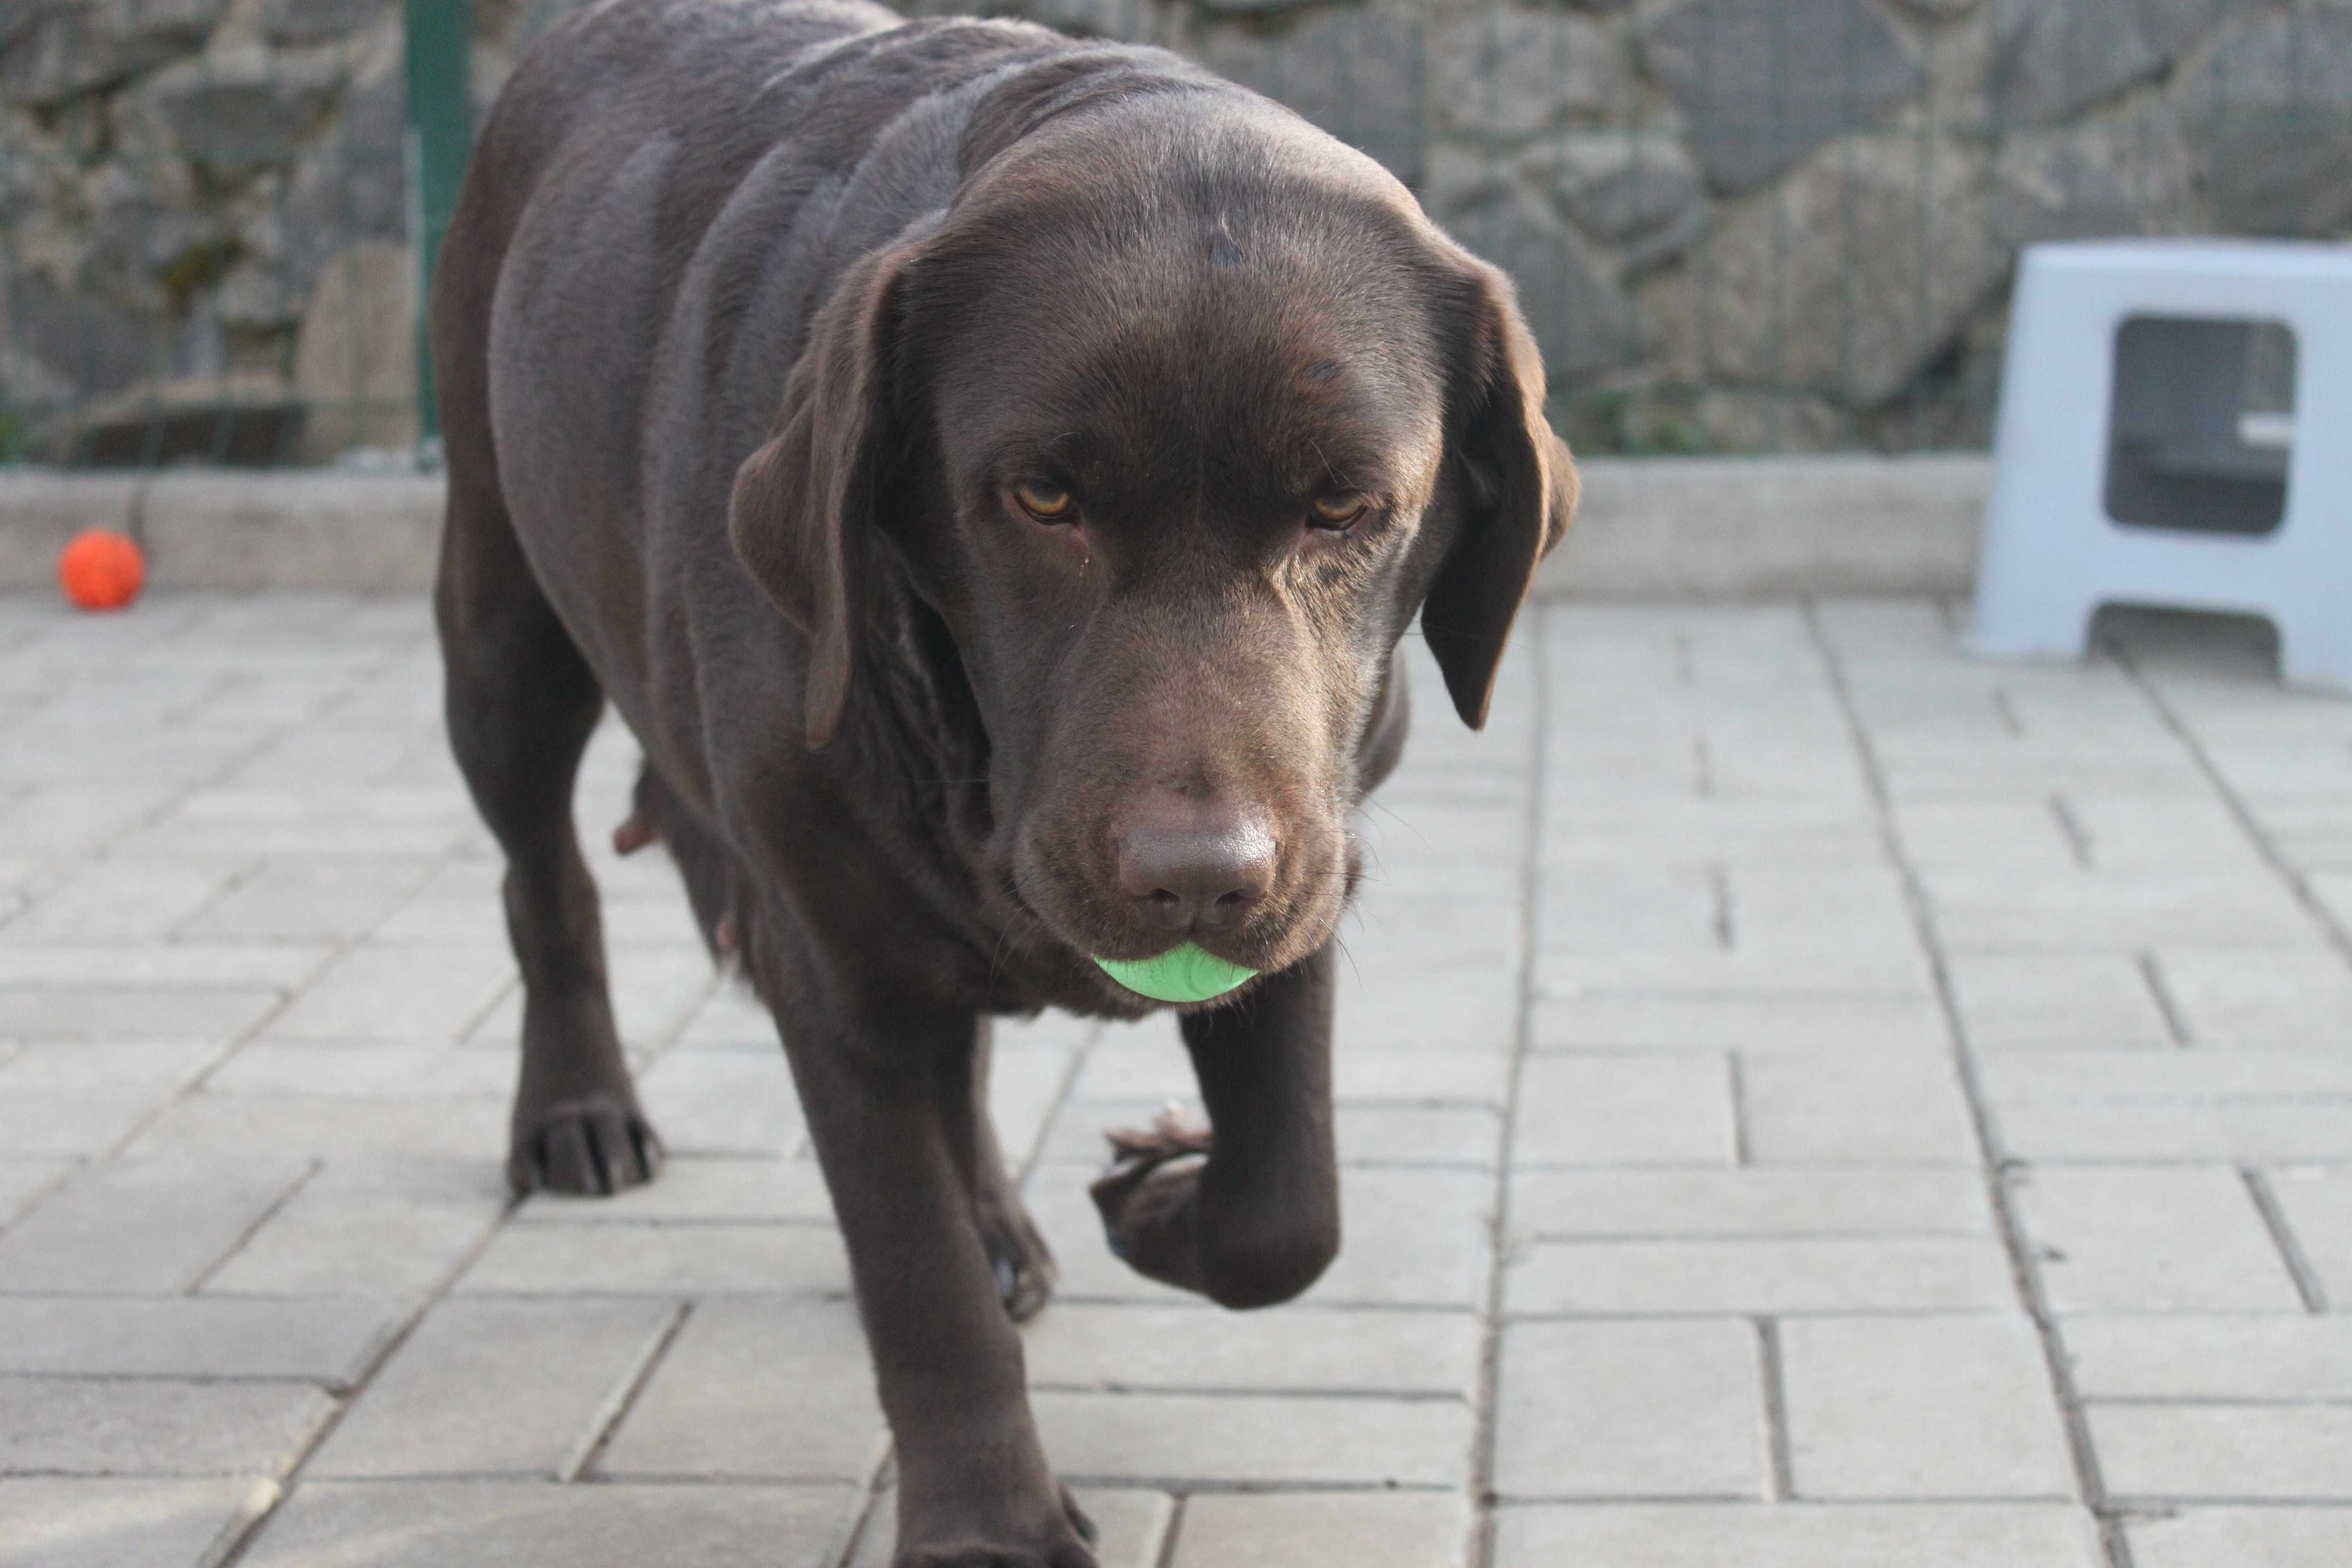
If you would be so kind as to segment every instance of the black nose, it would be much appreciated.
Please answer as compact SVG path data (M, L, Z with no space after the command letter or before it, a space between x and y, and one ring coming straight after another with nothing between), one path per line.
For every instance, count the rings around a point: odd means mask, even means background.
M1264 826L1252 816L1220 815L1132 822L1123 837L1118 866L1121 889L1144 904L1146 919L1169 931L1223 930L1238 923L1272 886L1276 869L1276 845Z

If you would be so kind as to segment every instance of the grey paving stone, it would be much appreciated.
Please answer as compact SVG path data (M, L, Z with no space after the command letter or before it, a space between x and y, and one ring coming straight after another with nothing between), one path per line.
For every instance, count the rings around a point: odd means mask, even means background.
M1932 1166L1896 1166L1879 1168L1747 1168L1729 1170L1522 1171L1513 1178L1512 1228L1517 1235L1549 1238L1586 1237L1815 1237L1844 1235L1990 1235L1992 1226L1983 1184L1974 1171Z
M2275 1173L2271 1187L2298 1246L2316 1274L2323 1290L2337 1310L2352 1310L2352 1171L2328 1168L2295 1168Z
M1174 1486L1240 1482L1457 1487L1465 1479L1473 1423L1468 1405L1450 1400L1330 1399L1274 1395L1105 1394L1044 1391L1031 1398L1049 1456L1064 1475L1096 1483L1131 1482Z
M11 940L25 942L143 941L163 938L215 899L247 868L243 858L168 859L146 857L118 857L92 863L37 901L28 912L10 923Z
M365 1160L472 1163L493 1172L501 1168L508 1140L508 1111L497 1100L484 1097L382 1100L198 1090L174 1100L127 1149L131 1155L173 1155L193 1159L235 1159L247 1151L264 1150L325 1162Z
M599 1474L632 1478L866 1481L886 1446L888 1434L875 1394L871 1366L855 1308L846 1300L754 1299L715 1299L696 1305L596 1464Z
M1809 1499L2072 1499L2076 1489L2058 1407L2033 1324L2020 1315L1949 1317L1791 1319L1779 1328L1793 1490Z
M195 1476L199 1475L280 1476L291 1465L331 1415L333 1402L324 1391L303 1384L0 1376L0 1474L48 1473L99 1475Z
M1770 1467L1757 1332L1745 1321L1678 1321L1516 1323L1507 1329L1502 1342L1495 1487L1508 1499L1761 1497L1769 1491Z
M1471 1518L1466 1498L1439 1494L1371 1494L1355 1493L1264 1495L1202 1494L1187 1499L1171 1568L1290 1568L1318 1561L1348 1564L1349 1568L1465 1568Z
M1062 1300L1024 1330L1031 1382L1040 1387L1112 1390L1312 1392L1472 1394L1477 1382L1481 1336L1476 1318L1468 1311L1401 1311L1308 1307L1244 1314L1222 1312L1207 1305L1100 1304Z
M2336 1568L2352 1559L2352 1510L2335 1508L2231 1508L2199 1507L2158 1517L2130 1520L2126 1530L2136 1568Z
M2196 1044L2217 1049L2341 1049L2345 1037L2345 1020L2352 1016L2352 970L2338 953L2327 951L2270 951L2245 948L2205 949L2167 946L2157 954L2165 980Z
M282 940L307 942L359 937L392 910L423 879L423 868L407 857L386 858L277 858L183 927L181 934L187 940L228 942Z
M446 1568L454 1563L661 1563L666 1568L735 1568L754 1562L778 1568L828 1568L864 1490L846 1487L559 1485L493 1481L318 1482L300 1485L266 1527L240 1568Z
M221 1046L211 1041L159 1041L92 1044L34 1043L0 1064L0 1145L17 1154L94 1155L107 1151L221 1055Z
M0 1238L0 1288L11 1292L110 1292L171 1294L191 1288L310 1173L310 1164L299 1157L266 1156L234 1162L159 1156L114 1160L79 1174Z
M1743 1055L1739 1060L1739 1102L1749 1158L1758 1163L1890 1164L1928 1163L1976 1165L1979 1151L1969 1108L1950 1059L1941 1054L1901 1052L1842 1059L1832 1071L1790 1055Z
M2271 1500L2352 1501L2352 1408L2342 1405L2094 1405L2087 1410L2090 1427L2109 1491L2117 1497Z
M829 1227L805 1225L770 1226L732 1224L683 1225L520 1226L502 1230L458 1283L460 1292L523 1295L617 1294L695 1295L720 1293L832 1293L848 1290L847 1263L837 1234Z
M1344 970L1339 979L1334 1037L1357 1047L1442 1051L1510 1048L1517 1034L1520 1006L1518 990L1507 972L1413 969Z
M1517 1250L1505 1274L1507 1310L1518 1314L1717 1313L1755 1314L2008 1309L2016 1305L2005 1253L1994 1240L1900 1237L1617 1241L1535 1245Z
M560 1301L457 1300L435 1307L386 1363L305 1469L312 1477L350 1479L475 1475L568 1479L668 1331L679 1308L664 1300L583 1300Z
M2014 947L2144 951L2167 943L2221 946L2316 947L2316 935L2307 915L2267 868L2227 871L2195 868L2085 873L2023 886L1988 868L1963 882L1957 875L1934 889L1935 919L1943 939L1957 948Z
M1001 1042L993 1049L990 1080L990 1109L1005 1158L1016 1168L1025 1163L1043 1141L1048 1121L1060 1100L1073 1064L1070 1050Z
M1163 1493L1134 1489L1080 1488L1072 1489L1075 1498L1099 1533L1093 1549L1102 1568L1160 1568L1166 1539L1176 1511L1175 1500ZM889 1568L896 1540L897 1490L887 1487L875 1500L845 1568Z
M0 1295L0 1372L57 1375L304 1379L340 1388L360 1376L401 1322L405 1310L396 1301L351 1297L324 1300L242 1300L214 1298L30 1297Z
M163 1040L203 1041L219 1046L243 1036L284 1004L279 991L255 987L155 985L98 990L85 984L0 986L0 1040L110 1043Z
M2043 1250L2042 1274L2053 1304L2060 1312L2299 1310L2299 1298L2248 1191L2235 1170L2216 1167L2050 1168L2036 1170L2016 1190L2031 1237Z
M487 1053L458 1050L446 1044L425 1045L363 1042L258 1039L243 1045L205 1080L207 1091L226 1094L296 1095L371 1100L476 1098L504 1101L513 1094L515 1067Z
M233 1543L236 1536L273 1498L271 1484L250 1477L187 1480L51 1477L0 1479L0 1568L116 1568L152 1564L159 1568L210 1568Z
M1900 1505L1729 1505L1542 1507L1510 1509L1499 1514L1496 1568L1556 1568L1571 1563L1610 1564L1614 1568L1882 1568L1891 1564L1934 1564L1936 1568L2098 1568L2105 1562L2088 1510L2059 1504L1917 1504Z
M1737 1147L1730 1072L1722 1056L1695 1055L1542 1055L1527 1059L1521 1073L1514 1159L1519 1164L1729 1163Z
M642 1104L667 1147L682 1154L790 1155L801 1146L806 1129L781 1048L773 1053L671 1053L641 1076L637 1088Z
M2136 956L2129 952L2047 952L1959 951L1948 954L1948 968L1970 1045L1978 1050L1997 1051L2132 1046L2169 1048L2175 1042L2162 1009Z
M323 946L290 944L194 944L171 942L16 942L0 940L0 984L54 985L232 985L295 989L320 967L330 951Z
M654 1182L612 1195L591 1198L544 1193L535 1194L514 1214L515 1224L593 1226L620 1223L732 1221L755 1223L831 1222L834 1215L821 1170L813 1158L672 1156Z
M1848 994L1925 999L1933 996L1932 977L1907 921L1857 942L1853 931L1840 931L1827 945L1807 940L1803 945L1752 931L1736 945L1693 951L1540 952L1537 961L1538 994L1567 998L1608 993L1796 995ZM1874 826L1864 842L1843 847L1840 853L1864 857L1878 854ZM1547 875L1576 876L1573 864Z
M1943 1017L1926 999L1874 996L1668 994L1651 996L1603 994L1570 999L1545 999L1535 1004L1531 1024L1534 1044L1544 1048L1624 1048L1836 1054L1945 1050Z
M2305 1050L2252 1051L2168 1050L2160 1052L2131 1049L1990 1054L1979 1059L1979 1073L1990 1101L1996 1105L2040 1102L2136 1105L2309 1099L2332 1101L2352 1099L2352 1058L2338 1051Z
M440 1287L499 1220L507 1205L502 1177L491 1163L391 1162L363 1158L330 1164L256 1231L205 1282L209 1291L270 1294L418 1296Z
M2085 1162L2200 1162L2261 1164L2286 1162L2352 1160L2352 1098L2328 1100L2242 1100L2203 1104L2170 1101L2010 1104L1995 1108L1992 1119L2002 1150L2038 1164Z
M470 943L363 945L352 950L325 972L268 1028L265 1037L275 1039L366 1039L432 1044L456 1040L512 980L512 958L499 946Z
M76 1162L61 1158L12 1158L0 1159L0 1226L5 1226L38 1198L53 1189L74 1166Z
M2352 1318L2269 1315L2149 1316L2078 1316L2063 1320L2063 1335L2081 1395L2094 1399L2256 1400L2352 1399Z

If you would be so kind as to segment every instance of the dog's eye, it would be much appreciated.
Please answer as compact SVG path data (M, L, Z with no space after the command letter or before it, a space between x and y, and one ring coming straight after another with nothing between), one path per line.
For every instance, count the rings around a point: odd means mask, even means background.
M1358 493L1341 493L1318 498L1311 505L1308 525L1318 530L1344 531L1357 521L1370 508L1369 498Z
M1049 484L1024 482L1013 486L1013 492L1017 503L1032 517L1042 521L1056 521L1064 520L1073 510L1074 499L1067 490Z

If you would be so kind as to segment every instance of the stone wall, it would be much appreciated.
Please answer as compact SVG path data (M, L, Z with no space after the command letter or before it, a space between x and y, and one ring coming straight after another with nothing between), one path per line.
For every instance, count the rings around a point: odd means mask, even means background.
M2015 248L2044 237L2206 232L2340 237L2352 230L2352 0L1575 0L1543 5L1476 0L1015 0L1002 7L1072 31L1167 44L1281 100L1388 163L1465 242L1511 269L1545 343L1563 417L1588 450L1964 447L1983 442ZM0 357L1 451L47 409L49 438L131 402L298 399L308 407L307 454L402 444L413 435L398 0L0 0L0 263L7 326ZM517 55L571 0L475 0L477 96L492 93Z

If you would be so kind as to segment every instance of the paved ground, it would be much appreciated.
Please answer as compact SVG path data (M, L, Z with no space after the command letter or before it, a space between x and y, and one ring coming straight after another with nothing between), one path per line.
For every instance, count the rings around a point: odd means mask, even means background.
M2342 1568L2352 1541L2352 705L2283 695L2239 647L2142 628L2125 655L2082 668L1991 668L1957 661L1937 605L1885 601L1735 609L1555 608L1519 645L1488 733L1465 736L1424 682L1422 734L1367 826L1377 871L1349 932L1342 1078L1348 1248L1306 1304L1234 1319L1137 1280L1106 1257L1082 1198L1098 1133L1188 1089L1171 1032L1039 1020L1001 1052L1000 1117L1066 1271L1062 1297L1028 1335L1049 1449L1104 1525L1106 1568ZM276 598L156 601L121 619L68 619L41 600L0 605L0 1564L25 1565L877 1564L887 1557L887 1466L836 1247L779 1055L756 1011L711 979L659 857L599 858L625 1027L675 1163L656 1187L614 1203L504 1202L498 1173L517 1006L486 853L438 736L434 656L421 605ZM616 820L632 759L608 732L584 784L591 824Z

